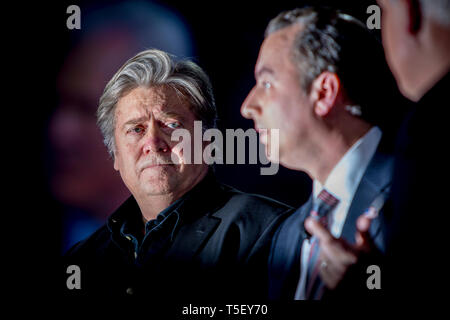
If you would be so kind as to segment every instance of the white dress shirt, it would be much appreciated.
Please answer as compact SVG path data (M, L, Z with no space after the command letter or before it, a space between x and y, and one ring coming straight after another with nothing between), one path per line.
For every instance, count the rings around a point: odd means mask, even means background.
M341 234L352 201L363 175L379 144L382 134L381 130L378 127L374 126L349 149L332 170L326 180L324 185L322 186L320 182L316 180L313 181L313 202L324 188L331 194L340 201L330 214L331 218L330 232L334 237L339 238ZM310 240L305 240L302 245L301 258L301 273L295 296L296 301L305 299L305 288L309 253L311 244Z

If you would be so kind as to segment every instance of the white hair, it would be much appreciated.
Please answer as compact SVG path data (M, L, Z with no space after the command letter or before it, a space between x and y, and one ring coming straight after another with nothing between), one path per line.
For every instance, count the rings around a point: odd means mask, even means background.
M115 110L118 100L134 89L141 86L148 87L166 85L171 87L179 94L187 98L192 107L192 111L198 119L202 121L204 128L212 128L216 126L217 114L211 83L207 75L198 65L193 62L184 60L176 61L168 54L160 50L152 49L141 52L129 60L122 66L108 83L105 88L100 100L97 112L97 123L102 133L105 144L111 157L114 158L115 146L114 134L115 124Z

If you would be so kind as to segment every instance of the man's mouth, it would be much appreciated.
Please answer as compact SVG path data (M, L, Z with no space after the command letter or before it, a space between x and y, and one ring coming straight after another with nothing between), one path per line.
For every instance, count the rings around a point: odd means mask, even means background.
M259 139L261 143L266 144L267 142L267 137L270 129L258 127L259 126L255 125L255 129L259 134Z
M165 166L169 166L171 164L152 164L154 165L149 165L144 167L143 170L153 168Z
M255 122L255 131L258 131L256 132L261 133L261 131L265 131L266 129L260 126L258 126Z
M154 163L146 164L141 167L141 172L147 169L154 169L158 168L165 167L173 166L174 164L170 162L163 162L159 163Z

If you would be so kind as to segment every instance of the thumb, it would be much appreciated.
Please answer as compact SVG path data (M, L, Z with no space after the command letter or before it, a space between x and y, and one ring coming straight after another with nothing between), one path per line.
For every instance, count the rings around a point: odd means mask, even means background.
M356 244L357 248L364 251L369 251L372 246L373 242L369 233L369 229L371 224L372 219L369 216L365 215L361 215L357 220L356 225L357 229L356 236Z

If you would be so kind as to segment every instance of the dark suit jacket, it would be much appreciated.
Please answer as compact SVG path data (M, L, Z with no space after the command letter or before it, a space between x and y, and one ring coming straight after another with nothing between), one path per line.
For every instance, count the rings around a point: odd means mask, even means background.
M274 300L282 299L289 300L294 299L296 288L299 280L300 272L300 266L301 248L303 241L307 235L304 225L304 221L309 215L312 208L312 195L309 200L294 213L287 218L280 226L274 235L268 264L269 276L269 299ZM391 183L393 166L393 156L388 152L384 150L384 146L381 142L379 146L370 162L357 189L344 224L341 237L351 243L355 243L356 224L356 220ZM372 222L370 232L376 244L380 251L384 251L385 247L386 222L382 209L378 217ZM367 277L358 280L363 281L364 286Z
M179 214L180 220L173 224L176 229L162 230L150 236L154 238L137 259L133 255L133 251L120 234L121 219L136 211L140 212L135 200L131 197L110 217L109 222L87 239L76 245L68 252L64 260L64 269L71 264L79 265L81 270L82 290L64 290L70 294L121 295L129 293L160 299L187 299L218 300L248 294L260 294L261 290L250 281L258 278L258 270L249 270L246 266L254 259L260 261L267 258L272 232L284 214L288 213L292 208L265 197L247 194L218 183L210 173L204 180L188 193L182 205L175 209ZM250 273L254 277L247 278Z
M442 288L448 288L446 277L442 262L448 251L449 207L447 203L448 195L448 150L449 141L448 126L450 78L449 72L441 80L422 97L418 104L414 106L402 126L397 141L392 198L393 198L394 222L389 235L389 241L390 245L387 251L389 281L385 282L393 299L400 297L419 299L426 298L437 298L432 293L442 292Z

